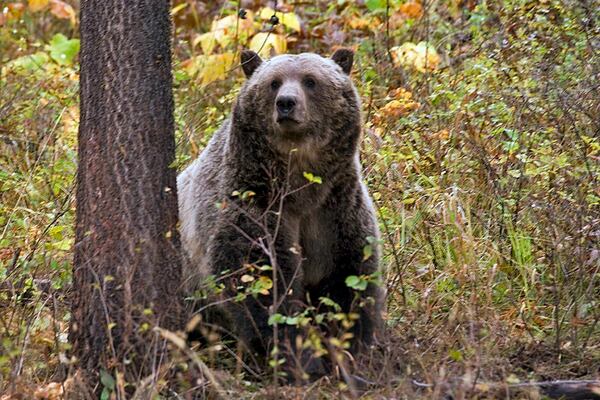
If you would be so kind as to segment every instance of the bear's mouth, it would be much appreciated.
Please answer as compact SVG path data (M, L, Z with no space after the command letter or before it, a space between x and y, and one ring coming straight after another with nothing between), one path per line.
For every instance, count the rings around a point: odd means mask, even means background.
M296 143L302 142L306 137L305 128L301 122L294 118L288 116L286 117L278 118L277 121L276 133L280 140L286 141L290 141Z
M277 119L277 123L281 125L288 125L290 126L299 124L299 121L292 117L293 116L286 115L284 116L278 116Z

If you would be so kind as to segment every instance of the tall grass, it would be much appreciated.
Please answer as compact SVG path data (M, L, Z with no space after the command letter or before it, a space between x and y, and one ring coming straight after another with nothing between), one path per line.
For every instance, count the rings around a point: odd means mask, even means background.
M397 22L395 1L387 18L385 8L372 10L346 2L338 6L317 2L302 3L294 9L313 33L289 42L290 52L310 50L328 55L336 36L357 49L355 81L363 98L365 131L361 154L366 179L378 209L384 252L383 266L387 292L386 332L369 358L358 360L369 379L380 384L373 392L403 398L436 398L458 378L472 385L454 390L457 397L475 396L477 382L596 377L600 368L600 195L598 177L600 170L600 41L600 14L592 1L505 1L497 2L423 2L424 16ZM32 393L36 388L64 377L70 365L67 355L68 288L70 279L77 116L77 69L76 64L54 68L44 67L33 73L3 72L0 90L0 229L0 390ZM186 74L177 62L176 78L178 161L181 168L196 157L227 114L242 79L238 72L232 72L227 79L204 86ZM36 52L57 26L27 14L24 23L9 22L2 26L2 62ZM442 58L438 70L423 72L393 63L388 47L406 42L431 42ZM207 362L227 389L239 397L277 395L223 364ZM183 61L195 51L187 40L191 28L183 24L176 29L175 60ZM410 92L416 105L401 114L390 114L384 106L396 98L397 88ZM321 381L306 390L314 396L337 398L339 386ZM217 11L234 12L236 8L225 2L219 10L198 16L206 27ZM222 356L213 349L197 350L201 358L211 361ZM349 28L349 20L363 18L374 27ZM22 39L7 36L13 28ZM177 362L194 364L185 355ZM302 395L290 389L289 398Z

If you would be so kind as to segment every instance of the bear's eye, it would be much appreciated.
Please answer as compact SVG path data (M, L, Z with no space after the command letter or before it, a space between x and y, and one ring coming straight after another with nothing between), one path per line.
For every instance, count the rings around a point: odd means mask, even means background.
M305 79L304 77L303 84L308 88L313 88L316 86L316 82L314 78L310 77L306 77Z
M271 83L270 85L273 90L274 90L278 89L281 85L281 81L277 79L274 79Z

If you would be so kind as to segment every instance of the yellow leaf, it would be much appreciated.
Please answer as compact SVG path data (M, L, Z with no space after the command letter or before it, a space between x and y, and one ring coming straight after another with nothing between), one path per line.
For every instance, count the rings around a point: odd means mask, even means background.
M408 66L413 65L414 61L417 57L416 48L416 44L408 42L400 46L391 47L390 51L394 62L404 66Z
M390 95L396 99L400 100L409 101L412 99L412 93L401 87L396 89L395 89L390 92Z
M236 15L230 15L223 18L213 21L211 28L211 32L212 31L231 29L235 29L236 23L236 22L238 18ZM239 19L243 22L244 20Z
M427 70L431 71L437 69L438 65L440 61L440 58L435 48L426 42L420 42L416 47L416 49L418 56L415 62L415 66L418 71L423 72Z
M226 78L228 72L232 67L234 59L234 53L226 53L222 54L214 55L209 56L202 69L200 73L202 80L202 84L205 85L212 82L217 80L221 80Z
M407 42L400 46L397 46L390 49L394 61L401 65L413 67L420 72L431 71L437 69L440 61L440 57L435 48L426 42L421 42L416 45L410 42Z
M269 290L273 288L273 283L271 279L269 277L265 276L261 276L260 278L259 276L259 281L261 284L261 290L258 292L264 295L269 295Z
M295 13L290 12L288 13L282 13L281 17L280 18L280 23L281 23L287 27L297 32L301 31L300 19L299 18Z
M275 12L271 7L266 7L261 10L259 15L262 20L269 20L274 15L276 15L280 23L285 26L297 32L301 32L301 26L299 17L295 13L291 12Z
M173 16L177 14L179 12L185 8L190 4L187 3L182 3L176 6L171 9L171 15Z
M419 108L421 106L417 103L412 101L407 102L398 100L392 100L383 107L380 111L382 116L391 117L400 117L405 115Z
M408 18L412 18L419 19L423 14L423 8L419 1L410 1L403 4L399 7L399 11L404 17Z
M347 22L348 26L353 29L360 30L367 30L371 28L372 20L373 19L368 18L364 18L356 16L352 16L354 17L348 19Z
M214 32L208 32L201 35L195 37L192 43L193 47L200 43L203 53L207 55L211 54L217 43Z
M0 26L3 26L3 21L18 20L22 16L25 5L21 3L14 2L8 3L6 7L2 10L0 10Z
M275 15L275 11L272 8L268 7L264 7L259 13L259 15L260 19L265 20L269 20L274 13Z
M259 32L254 36L250 42L249 47L252 50L258 53L265 58L269 58L272 54L272 53L279 54L285 53L287 49L287 43L284 36L277 34L265 32Z
M204 55L199 55L183 62L182 65L190 75L196 75L201 82L202 86L208 84L214 81L226 78L233 65L235 54L233 53L222 53L224 54Z
M72 6L60 0L51 0L51 5L50 12L58 18L63 19L69 19L72 25L75 25L76 21L76 15L75 11Z
M50 0L29 0L28 2L29 10L33 12L37 12L42 10L48 5L49 1Z
M450 134L448 130L447 129L443 129L439 131L434 135L435 140L436 139L441 140L446 140L449 138Z
M266 276L261 276L260 275L259 280L262 284L262 286L266 289L270 289L274 286L273 285L272 279Z
M215 40L223 47L225 47L235 39L237 33L238 39L243 40L251 35L255 30L253 22L253 15L251 11L247 11L246 19L242 19L235 15L230 15L212 22L211 31Z

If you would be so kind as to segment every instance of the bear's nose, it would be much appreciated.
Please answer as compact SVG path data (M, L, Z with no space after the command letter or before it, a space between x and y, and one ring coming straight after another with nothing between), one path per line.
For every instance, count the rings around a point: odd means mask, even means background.
M279 96L276 101L276 103L277 109L280 115L285 116L289 115L293 110L296 104L296 100L295 97L289 96Z

